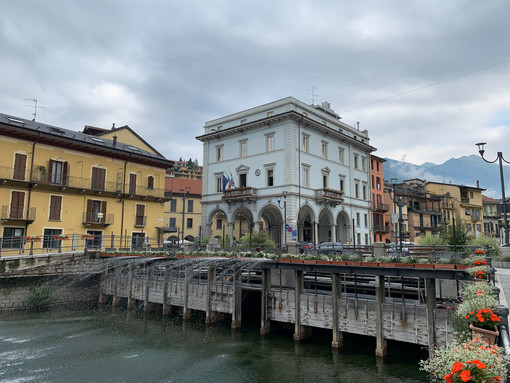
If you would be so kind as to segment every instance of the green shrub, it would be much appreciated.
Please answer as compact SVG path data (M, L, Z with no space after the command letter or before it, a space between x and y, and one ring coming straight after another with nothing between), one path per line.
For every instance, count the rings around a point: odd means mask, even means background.
M43 311L49 308L52 301L53 287L51 286L44 286L36 285L30 287L29 292L27 296L27 304L29 309L33 311Z
M483 236L478 236L480 237L475 238L477 237L470 238L467 244L470 246L475 246L486 251L487 245L495 250L489 250L487 254L489 256L495 256L499 254L499 245L496 238L489 237Z

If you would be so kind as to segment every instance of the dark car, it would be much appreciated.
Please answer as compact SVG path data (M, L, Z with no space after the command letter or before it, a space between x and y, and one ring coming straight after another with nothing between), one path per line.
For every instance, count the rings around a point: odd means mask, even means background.
M314 244L309 242L300 242L298 243L299 253L301 254L305 253L308 251L313 249L314 248Z
M324 242L319 245L318 250L319 248L319 253L324 254L342 254L344 244L340 242Z

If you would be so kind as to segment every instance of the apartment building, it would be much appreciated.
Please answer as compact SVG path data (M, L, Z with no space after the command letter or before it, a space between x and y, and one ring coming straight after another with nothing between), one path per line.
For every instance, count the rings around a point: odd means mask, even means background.
M388 203L384 201L384 192L383 167L385 160L372 154L370 160L371 182L372 201L373 242L379 242L386 243L386 235L389 231L388 223L385 218L388 211L389 211L390 207Z
M103 245L103 237L112 235L121 236L127 241L134 237L137 243L142 242L145 237L157 238L164 215L164 194L166 169L173 167L173 162L156 153L140 148L141 140L131 134L129 144L124 143L115 131L98 135L86 128L83 133L0 113L0 160L3 165L0 169L0 197L3 202L1 214L1 230L3 238L20 238L3 242L2 246L24 247L24 236L40 236L45 238L44 246L50 247L55 245L51 239L63 235L73 237L77 235L92 234L96 245ZM118 243L123 247L130 247L131 243ZM123 135L129 129L122 129Z

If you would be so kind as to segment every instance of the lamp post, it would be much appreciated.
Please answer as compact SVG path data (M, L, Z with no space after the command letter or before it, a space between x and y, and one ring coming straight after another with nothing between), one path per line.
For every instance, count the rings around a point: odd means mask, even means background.
M398 182L398 178L391 178L390 181L391 184L393 189L393 199L392 197L393 202L394 208L393 207L394 214L392 214L392 223L394 223L394 228L397 230L394 230L395 242L397 242L397 237L400 232L399 221L397 222L393 222L395 221L394 217L397 213L396 204L397 206L396 199L396 186Z
M286 215L286 205L287 191L283 191L282 193L283 199L284 219L284 247L286 250L287 242L287 234ZM277 199L278 205L280 208L281 210L282 206L280 205L281 199L280 195Z
M184 230L185 210L185 205L186 197L188 197L191 189L191 187L187 186L185 189L187 190L182 189L178 190L182 193L183 201L182 218L182 222L181 233L182 247L184 244Z
M501 189L502 193L503 211L503 216L505 228L505 245L509 245L509 235L507 215L506 204L505 189L504 182L503 165L503 161L508 164L510 164L510 162L505 160L502 152L497 152L497 158L493 161L489 161L483 157L485 152L484 147L486 145L485 141L477 144L479 151L479 153L483 160L488 163L495 163L497 160L499 163L500 175Z

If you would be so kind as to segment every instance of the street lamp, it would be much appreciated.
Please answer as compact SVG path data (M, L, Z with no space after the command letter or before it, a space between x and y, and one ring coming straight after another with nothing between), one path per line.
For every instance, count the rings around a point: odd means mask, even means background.
M286 250L287 242L287 233L286 214L286 205L287 191L283 191L282 193L283 197L283 201L284 217L284 247ZM280 195L277 199L278 205L280 208L281 210L282 206L280 205L281 199Z
M398 182L398 178L391 178L390 181L391 185L392 183L393 191L393 195L394 211L396 215L396 207L398 203L399 210L398 213L398 222L396 226L398 229L398 241L400 245L400 251L402 251L402 223L403 219L402 214L402 208L404 205L403 201L399 198L398 202L397 203L396 191L396 186ZM395 233L395 242L397 242L397 233ZM394 220L392 216L392 218L392 223Z
M494 163L497 161L499 162L500 176L502 194L503 210L503 214L505 229L505 245L509 245L509 235L507 217L506 205L505 190L504 182L503 167L503 161L508 164L510 164L510 162L506 161L503 157L502 152L497 152L497 158L493 161L489 161L483 157L485 152L484 147L486 144L485 142L474 144L478 146L480 156L485 162L490 163Z
M182 189L178 190L182 193L183 200L182 219L182 224L181 233L182 239L181 237L182 243L182 247L184 244L184 229L185 209L185 205L186 197L190 195L189 194L191 189L191 187L187 186L186 188L185 186L186 192L184 192L184 189Z

